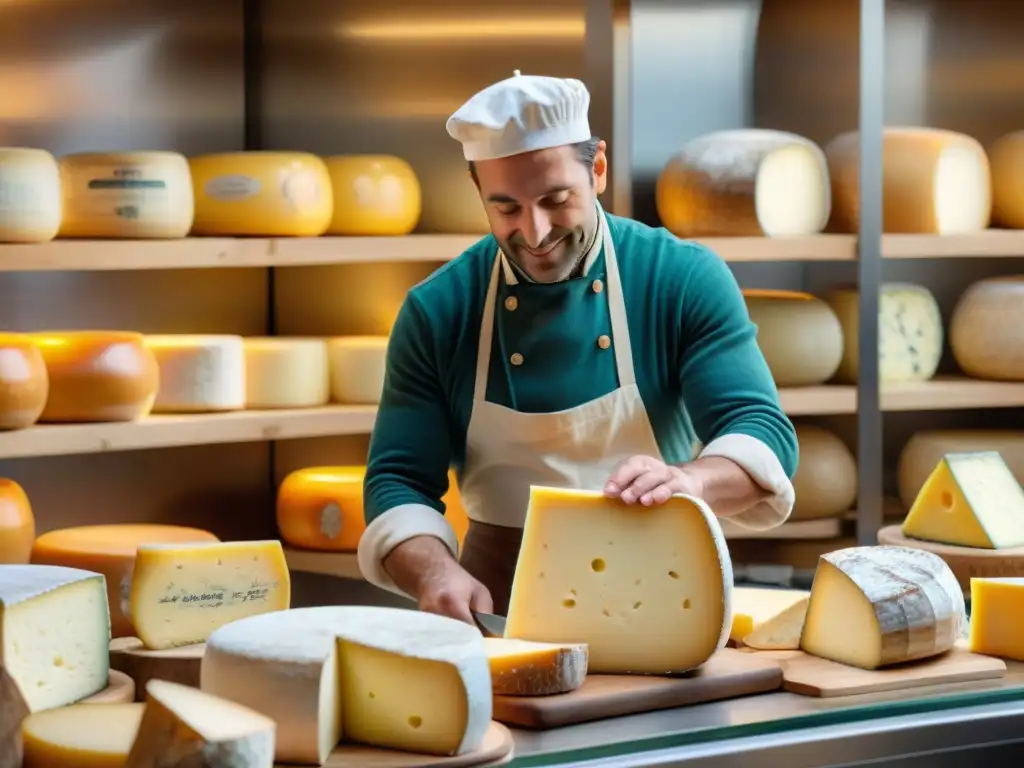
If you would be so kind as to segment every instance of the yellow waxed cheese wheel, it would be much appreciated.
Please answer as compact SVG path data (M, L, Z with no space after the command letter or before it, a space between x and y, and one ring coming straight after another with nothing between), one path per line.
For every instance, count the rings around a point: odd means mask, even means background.
M993 209L992 222L993 226L1024 230L1024 130L1018 130L1001 137L991 146L988 153L991 169L993 197Z
M246 409L300 408L315 407L327 404L330 399L330 371L328 345L326 339L290 337L247 337L245 343L246 375Z
M344 404L379 404L381 397L385 374L388 337L384 336L333 337L329 342L331 378L331 396L333 401Z
M296 152L253 151L202 155L190 159L196 209L192 234L226 236L320 236L328 229L333 212L333 198L331 180L324 161L313 154Z
M156 413L196 413L238 410L245 407L245 353L243 337L234 335L147 335L144 341L157 360L159 367L160 381L158 393L152 411Z
M857 465L853 454L839 436L829 430L813 425L801 424L795 426L799 445L799 463L793 482L795 494L795 502L790 519L795 521L837 517L842 517L854 507L857 493Z
M35 536L35 522L30 502L23 488L13 480L0 477L0 564L29 564Z
M49 241L55 237L60 229L62 214L61 181L59 168L56 160L49 152L40 149L0 147L0 243L36 243Z
M22 334L10 334L0 333L0 430L22 429L37 422L45 407L49 391L49 378L42 354L30 336Z
M42 711L30 715L22 724L22 735L24 752L23 768L123 768L136 738L146 705L142 703L107 704L103 705L81 703Z
M412 167L401 158L384 155L351 155L325 158L333 189L334 214L326 234L346 236L399 236L408 234L414 230L420 218L422 204L420 183Z
M55 331L30 334L45 360L49 382L49 393L45 408L40 418L40 422L109 422L132 421L149 414L159 387L158 364L152 352L145 346L142 334L118 331Z
M979 142L968 135L942 129L919 127L886 127L883 139L883 231L887 233L907 233L948 235L977 232L987 228L991 217L992 197L988 156ZM840 134L825 147L832 187L832 214L828 229L835 232L857 233L859 224L859 131Z
M751 321L758 327L757 340L777 386L781 387L818 385L826 381L834 375L843 357L844 340L839 320L826 302L810 294L787 291L763 290L743 290Z
M963 372L969 376L981 379L1012 381L1024 381L1024 276L1004 276L980 281L973 284L963 293L953 310L949 330L950 344L955 360Z
M59 234L62 238L141 238L168 239L186 237L192 225L194 209L191 179L187 160L183 155L172 152L134 152L85 153L63 156L59 162L63 195L63 218Z
M941 313L936 299L928 289L918 285L899 283L882 284L879 295L879 378L882 383L925 381L934 377L942 356L944 335ZM859 292L854 288L839 288L830 293L826 299L834 309L843 329L844 345L843 360L837 372L836 381L856 384L859 370Z

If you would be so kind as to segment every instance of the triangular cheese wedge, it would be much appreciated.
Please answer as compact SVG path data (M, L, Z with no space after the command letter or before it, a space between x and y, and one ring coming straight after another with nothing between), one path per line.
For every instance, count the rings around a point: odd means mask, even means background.
M588 648L586 644L559 644L500 638L485 638L484 643L490 667L493 693L499 695L539 696L566 693L579 688L586 677L588 661Z
M4 668L0 665L0 768L22 768L22 751L21 728L23 720L30 714L29 709L16 682Z
M767 621L761 624L751 633L742 640L745 646L758 650L798 650L809 601L809 597L804 597Z
M906 537L951 545L987 549L1000 549L1024 545L1024 491L1000 455L994 451L946 454L925 482L903 524L902 531Z
M760 587L735 587L733 594L733 615L730 639L737 643L750 644L744 639L763 626L773 621L792 606L809 596L809 591L803 590Z

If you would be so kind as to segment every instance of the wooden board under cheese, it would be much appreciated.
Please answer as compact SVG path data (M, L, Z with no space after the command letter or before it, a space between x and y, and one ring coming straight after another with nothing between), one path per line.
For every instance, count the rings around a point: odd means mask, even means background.
M200 683L200 673L202 660L205 649L205 643L163 650L147 650L139 639L130 637L116 638L110 642L110 668L126 674L135 681L136 689L135 694L138 701L142 701L147 683L154 678L197 687Z

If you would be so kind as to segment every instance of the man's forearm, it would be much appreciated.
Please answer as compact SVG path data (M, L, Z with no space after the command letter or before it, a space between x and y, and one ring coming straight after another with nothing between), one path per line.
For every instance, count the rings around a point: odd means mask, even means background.
M398 588L411 597L418 599L423 589L423 585L432 579L439 578L457 562L446 544L437 537L430 535L420 535L405 541L394 548L382 561L382 566Z
M770 496L770 492L764 489L738 464L730 459L717 456L709 456L679 465L681 469L693 478L702 490L701 498L708 504L718 517L730 517L742 514Z

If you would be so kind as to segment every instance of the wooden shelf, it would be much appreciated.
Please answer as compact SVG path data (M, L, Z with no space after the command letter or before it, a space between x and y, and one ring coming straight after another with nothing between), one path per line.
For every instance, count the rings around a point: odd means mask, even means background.
M845 385L822 385L818 386L781 388L779 392L780 402L787 415L796 416L852 414L857 412L857 390L855 386Z
M857 257L857 241L854 235L834 235L828 234L802 237L780 238L743 237L735 238L704 238L695 240L710 248L724 260L728 262L844 261L855 261Z
M882 239L882 257L894 259L967 258L1024 257L1024 230L994 230L973 234L939 236L927 235L884 235Z
M886 412L913 411L953 410L976 408L1011 408L1024 407L1024 382L1000 382L976 380L960 377L947 376L924 382L886 386L881 393L881 407Z
M344 552L326 552L297 549L285 546L284 550L289 571L319 574L361 581L365 580L358 565L356 553Z

